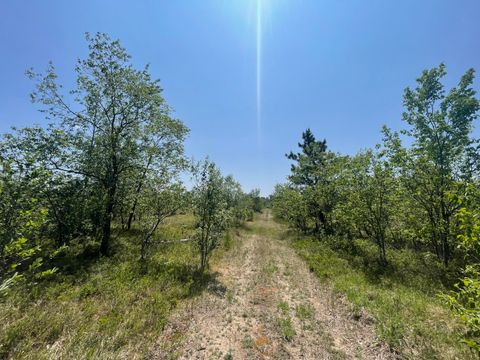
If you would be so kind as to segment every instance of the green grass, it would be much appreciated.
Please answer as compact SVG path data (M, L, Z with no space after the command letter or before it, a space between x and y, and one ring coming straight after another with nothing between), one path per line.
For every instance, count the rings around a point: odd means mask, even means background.
M129 232L118 231L112 245L114 252L113 257L76 260L76 265L58 274L48 282L40 283L32 290L18 289L0 304L0 358L31 359L76 359L119 358L138 359L148 357L171 312L181 300L200 294L209 280L208 274L202 275L196 271L198 262L197 251L193 243L172 244L156 246L151 250L149 260L141 265L139 261L139 244L138 234L134 229ZM179 239L191 236L193 229L193 219L186 215L170 219L157 233L158 241ZM228 239L227 246L231 246L233 239Z
M296 334L293 324L292 320L289 314L290 308L288 303L284 301L278 302L277 308L281 315L277 319L277 327L280 334L282 338L290 342Z
M296 306L295 311L296 317L302 321L304 321L313 318L314 312L313 306L300 304L301 305Z
M277 318L277 324L281 337L287 341L292 341L293 338L296 334L295 330L293 326L292 320L289 315Z
M389 265L385 270L376 261L376 249L373 244L363 241L357 241L353 244L355 255L349 255L336 244L338 250L333 250L331 240L327 242L314 239L301 238L292 241L292 245L300 256L306 260L311 269L321 280L331 284L336 292L344 296L352 305L352 312L360 317L361 309L365 309L373 317L377 334L393 348L407 358L432 359L467 359L475 357L460 340L464 329L437 295L446 289L445 284L448 276L434 259L408 251L388 251Z
M288 313L290 309L288 303L284 301L281 301L277 306L277 307L284 315L288 314Z
M288 315L283 317L279 317L277 320L277 325L280 333L282 337L283 338L288 341L291 341L296 334L291 318Z

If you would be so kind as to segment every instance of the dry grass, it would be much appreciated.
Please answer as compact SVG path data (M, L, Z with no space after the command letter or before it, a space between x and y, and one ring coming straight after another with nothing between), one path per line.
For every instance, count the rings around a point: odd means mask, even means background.
M331 289L322 286L305 264L286 243L279 240L285 231L266 213L245 227L237 238L236 247L213 267L217 275L214 280L225 288L224 295L213 292L205 292L201 297L186 302L170 322L164 335L159 341L160 346L156 355L157 359L223 359L229 357L236 359L285 359L307 358L338 359L359 356L363 358L389 358L390 354L386 348L378 344L372 326L352 319L347 307L340 303L331 303ZM184 338L173 344L168 344L169 334L176 333L180 328L184 333Z

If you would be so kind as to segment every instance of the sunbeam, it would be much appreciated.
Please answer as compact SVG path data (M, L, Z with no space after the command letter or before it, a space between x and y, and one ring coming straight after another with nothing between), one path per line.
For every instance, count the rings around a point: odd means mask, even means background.
M262 89L261 85L262 65L262 0L257 0L256 17L256 82L256 111L257 133L257 144L260 149L261 146L262 139L261 106L261 101Z
M223 15L229 17L230 24L237 32L238 36L243 37L242 42L242 46L248 53L248 57L252 56L251 60L252 72L252 100L254 101L253 108L253 119L251 119L252 129L251 133L256 139L258 149L261 149L265 142L266 126L266 116L265 112L266 108L265 100L266 82L265 78L267 74L265 62L267 61L266 53L267 53L266 47L272 31L272 25L273 17L278 18L282 16L282 12L288 4L288 0L223 0L222 5Z

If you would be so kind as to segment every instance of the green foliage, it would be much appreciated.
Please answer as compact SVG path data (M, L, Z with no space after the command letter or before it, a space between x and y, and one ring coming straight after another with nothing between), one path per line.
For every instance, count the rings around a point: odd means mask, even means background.
M472 261L473 263L465 267L462 278L455 286L455 290L443 295L443 297L453 310L465 324L468 328L463 340L466 344L478 353L480 353L480 260L478 256L480 248L480 216L478 212L469 210L465 208L461 208L456 215L460 225L459 245L465 252L466 257Z
M474 140L470 136L480 105L472 85L474 78L474 69L468 70L461 78L457 86L451 89L447 94L441 81L446 74L445 67L442 63L439 67L423 71L421 77L417 79L417 87L413 89L407 88L404 94L404 107L403 120L410 126L400 132L411 140L412 144L407 148L402 145L400 135L384 128L385 143L394 165L399 173L399 179L405 190L404 194L413 200L412 204L418 215L424 218L424 225L432 246L447 267L452 255L452 245L456 239L452 231L452 218L459 207L456 198L462 194L472 179L474 169L471 165L477 162L478 156L473 149Z
M242 190L241 185L232 177L234 176L229 175L224 178L224 183L223 185L225 193L226 201L226 205L229 210L231 216L231 220L234 226L238 226L242 225L246 221L252 221L253 219L255 209L254 208L255 203L251 194L245 194Z
M284 221L305 233L308 232L310 219L309 220L307 203L304 198L298 190L294 189L287 185L276 185L272 203L273 203L273 213L277 219Z
M261 212L264 206L264 202L261 196L260 195L260 190L258 189L253 189L247 196L251 203L251 208L254 212L259 213Z
M480 272L479 265L468 265L463 272L463 276L455 286L456 289L443 297L454 311L465 324L468 329L463 340L467 345L478 353L480 353Z
M197 223L195 237L200 253L200 269L203 271L208 265L208 260L212 253L220 244L223 238L230 239L227 230L233 226L240 226L245 220L253 220L253 213L255 210L255 197L259 197L259 193L255 192L248 194L243 193L240 184L234 180L232 176L223 177L214 163L207 159L203 162L193 169L196 177L196 183L192 191L193 208Z
M147 253L152 244L156 230L162 224L166 218L176 215L180 211L185 209L187 205L186 191L180 184L174 184L167 186L164 183L156 184L151 181L143 188L140 200L138 212L143 216L138 220L141 233L141 259L145 261Z
M425 327L426 320L434 317L427 305L438 292L450 289L460 269L464 268L462 280L446 298L452 308L460 317L468 328L465 340L472 348L479 348L480 269L478 223L478 141L472 137L472 129L480 108L480 103L473 88L474 72L471 68L461 78L457 85L447 92L442 84L447 72L442 64L438 67L423 71L414 89L406 88L403 99L404 107L403 119L407 127L398 132L383 128L383 148L379 144L375 150L365 150L353 156L343 156L327 151L326 141L317 141L309 128L302 134L301 153L286 155L293 162L288 184L276 186L273 198L273 212L277 218L306 234L313 234L320 243L303 244L308 248L300 250L316 273L322 277L335 279L335 283L355 305L367 307L377 318L377 331L394 347L405 347L405 342L428 341L421 337L432 337L436 347L450 335L431 332ZM434 351L425 346L422 355ZM461 327L456 327L455 334L461 333ZM350 269L341 274L336 269ZM451 345L456 339L448 338ZM445 271L438 269L443 264ZM365 275L358 275L360 269Z
M194 195L194 204L195 214L197 218L197 232L196 236L197 242L200 252L200 269L205 269L208 264L208 259L212 252L219 246L221 237L227 229L229 225L229 214L227 210L227 198L225 190L225 179L221 176L220 172L213 162L206 160L201 166L197 176L197 182L193 191Z
M300 192L302 196L305 200L308 217L312 220L313 226L313 231L317 234L321 232L328 234L333 233L333 220L331 216L336 204L340 201L338 193L335 178L342 165L342 158L327 150L326 140L320 141L317 140L309 128L302 135L303 142L298 144L302 152L296 154L292 152L286 155L288 159L293 160L297 164L292 164L289 179L293 188Z
M345 200L343 204L339 205L337 215L343 215L348 217L357 234L362 234L362 232L373 239L378 244L380 262L386 265L386 248L387 238L395 208L395 190L396 185L392 170L389 164L383 158L383 152L375 153L368 151L351 158L347 165L347 171L346 180L349 186L345 193Z
M291 152L285 156L297 163L291 165L291 173L290 180L292 183L301 187L308 187L317 185L319 181L320 172L325 160L327 153L327 149L326 140L318 141L309 128L302 135L303 142L297 144L301 150L300 154Z
M419 250L429 250L436 254L446 267L455 255L457 224L453 216L459 208L458 198L465 193L477 174L478 153L475 149L475 141L470 134L480 106L473 87L474 71L469 69L461 78L457 86L446 93L442 81L446 73L444 64L436 68L425 70L417 81L417 88L405 90L403 119L408 127L399 133L384 127L384 148L377 146L377 150L366 150L354 156L343 156L327 151L326 141L317 141L309 128L302 134L303 142L298 144L302 152L287 154L288 158L294 161L289 178L290 183L275 189L273 204L274 215L305 233L311 233L317 236L336 234L351 240L358 238L369 238L378 245L380 262L386 265L386 250L388 246L405 246ZM402 144L403 137L408 137L409 147Z
M202 288L205 279L197 279L192 265L195 252L190 243L174 246L160 244L160 228L167 243L194 235L193 224L173 226L168 221L171 216L186 208L186 194L178 179L179 172L187 168L182 146L188 130L180 120L173 118L171 110L164 100L159 82L151 78L148 67L140 69L135 68L128 53L117 40L111 40L107 34L87 35L88 55L77 62L75 88L66 92L59 82L54 66L50 63L44 75L29 70L27 75L37 83L32 98L48 122L47 126L21 129L5 135L0 143L0 292L2 296L0 342L0 358L24 356L39 358L71 357L76 358L123 357L122 348L134 356L145 351L141 346L152 342L162 327L170 310L180 298L192 295ZM148 267L138 263L138 257L148 259ZM99 252L114 258L97 257Z
M89 45L89 53L87 58L79 61L76 68L77 87L69 93L74 96L69 101L63 97L61 85L57 84L57 77L53 64L49 65L46 74L42 75L29 71L29 76L37 82L36 90L32 95L32 100L43 105L42 111L52 122L48 131L41 131L40 139L34 141L37 145L34 149L37 157L55 176L55 182L67 174L73 175L72 180L82 179L84 191L94 188L88 195L95 197L97 216L100 220L96 225L101 235L100 250L104 256L108 254L112 220L116 209L129 207L134 209L140 190L149 176L162 176L166 171L170 175L183 165L183 141L188 131L182 123L170 116L170 109L163 99L158 81L152 79L147 67L141 70L135 69L131 63L130 56L117 40L112 40L105 34L98 33L94 36L87 34L86 38Z
M23 283L29 286L42 279L48 277L54 273L57 269L49 269L44 263L44 257L54 256L54 253L48 254L47 250L51 244L40 236L45 223L47 212L35 198L27 198L34 195L22 193L18 190L24 190L23 186L27 184L15 184L14 174L9 164L4 162L1 167L0 178L0 198L3 202L0 212L0 220L3 226L3 232L0 244L0 296L5 294L15 284Z

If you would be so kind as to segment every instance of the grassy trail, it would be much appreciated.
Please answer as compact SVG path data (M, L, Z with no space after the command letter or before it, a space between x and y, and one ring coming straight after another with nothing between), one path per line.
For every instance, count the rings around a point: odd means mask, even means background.
M271 218L267 211L239 232L236 244L221 260L212 266L214 277L206 292L199 297L188 302L172 317L157 345L155 358L160 359L336 359L352 358L373 359L385 359L394 357L383 343L375 337L371 319L367 315L354 317L348 306L312 273L306 264L282 238L286 230Z

